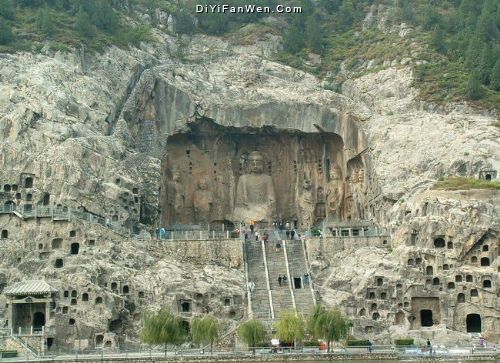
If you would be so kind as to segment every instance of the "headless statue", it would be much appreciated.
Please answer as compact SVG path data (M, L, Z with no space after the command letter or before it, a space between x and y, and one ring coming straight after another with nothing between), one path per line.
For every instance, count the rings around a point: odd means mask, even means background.
M261 221L270 222L275 215L276 201L273 183L271 176L264 174L264 160L262 155L259 151L254 151L248 155L249 170L249 174L241 175L237 183L235 207L233 214L233 220L246 222L250 223L252 221L258 222Z

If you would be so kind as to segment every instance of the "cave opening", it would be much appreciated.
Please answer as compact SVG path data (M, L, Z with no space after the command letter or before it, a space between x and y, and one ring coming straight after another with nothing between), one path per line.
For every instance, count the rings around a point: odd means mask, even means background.
M432 310L424 309L420 311L421 326L424 327L429 327L433 326L433 315Z
M468 314L466 318L466 328L468 333L481 333L482 329L481 324L481 316L478 314Z
M278 219L297 221L298 227L311 226L328 218L329 221L365 218L357 196L361 195L360 189L365 180L365 161L361 155L346 161L344 141L338 134L326 132L303 132L296 130L279 130L273 127L252 128L248 127L239 128L222 126L203 118L192 123L187 131L169 136L165 155L162 160L161 203L161 220L163 226L211 224L216 221L231 221L236 225L242 222L268 225ZM245 210L240 205L250 205Z

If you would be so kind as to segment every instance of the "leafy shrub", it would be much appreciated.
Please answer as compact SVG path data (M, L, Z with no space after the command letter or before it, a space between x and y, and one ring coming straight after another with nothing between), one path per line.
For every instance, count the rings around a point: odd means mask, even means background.
M347 346L362 347L368 346L369 345L369 341L367 340L347 340L346 343Z
M414 345L414 339L412 338L404 338L402 339L398 339L394 340L394 344L397 346L407 346Z

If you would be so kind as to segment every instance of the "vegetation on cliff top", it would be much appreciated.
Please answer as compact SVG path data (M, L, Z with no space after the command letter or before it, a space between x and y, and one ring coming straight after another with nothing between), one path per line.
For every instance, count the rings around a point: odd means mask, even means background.
M482 189L493 189L500 190L500 182L496 181L489 181L481 179L470 178L460 177L451 177L437 181L433 187L433 189L448 190L459 190Z
M128 20L132 15L130 6L136 2L131 0L128 8L123 1L97 0L88 0L84 1L74 0L0 0L0 52L11 52L19 50L25 50L30 51L39 49L48 39L53 49L66 49L83 44L89 49L95 51L111 45L124 46L130 44L137 44L141 41L151 40L149 25L141 25L131 26Z
M301 14L273 14L274 24L266 20L269 14L249 13L227 14L195 12L196 5L214 4L212 0L184 0L175 2L170 0L0 0L0 51L37 50L49 39L53 48L64 48L85 44L90 50L100 50L112 44L123 46L151 39L150 29L158 19L157 9L161 9L175 16L175 31L180 34L202 33L227 37L235 41L244 42L272 33L283 36L283 51L276 55L276 60L318 75L326 80L327 88L338 91L346 77L355 77L390 66L413 61L415 83L424 99L434 102L458 101L466 99L481 106L498 110L500 105L500 2L496 0L444 0L436 3L423 0L313 0L289 0L286 5L303 7ZM385 30L379 29L378 24L362 24L373 5L385 5L377 15ZM253 0L252 5L275 7L280 2L275 0ZM225 4L237 6L248 4L247 0L226 0ZM241 34L248 30L247 24L259 24L251 31L259 34ZM398 34L401 23L406 23L405 36Z

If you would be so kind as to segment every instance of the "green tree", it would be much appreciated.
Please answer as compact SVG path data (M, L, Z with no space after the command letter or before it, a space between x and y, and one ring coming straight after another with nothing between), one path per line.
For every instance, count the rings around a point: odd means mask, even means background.
M491 46L487 45L482 50L481 58L478 69L478 75L481 82L487 86L490 82L490 78L495 62L495 58Z
M351 26L354 21L355 17L355 13L354 5L351 0L344 0L339 8L338 12L337 21L340 28L340 30L345 31Z
M84 9L81 5L76 15L76 19L75 24L76 29L83 37L90 38L95 35L95 30L89 15Z
M498 26L495 20L495 15L497 14L498 4L498 0L485 0L480 16L477 21L476 30L476 35L481 39L486 41L498 38L499 33Z
M320 25L320 20L318 16L312 15L307 19L306 24L306 37L307 47L316 53L320 52L322 44L322 31Z
M490 78L490 88L496 91L500 91L500 59L498 59L495 64L492 71Z
M9 44L14 40L14 36L11 29L7 23L6 21L1 18L0 19L0 43L1 45L5 45Z
M2 17L9 20L13 20L14 18L14 9L13 5L12 0L0 0L0 17Z
M474 37L470 37L469 43L467 49L465 56L465 62L466 66L470 68L474 68L478 67L481 59L482 50L485 45Z
M279 321L275 324L275 328L279 339L288 343L293 342L294 346L299 342L303 340L305 333L305 323L302 315L298 314L293 311L285 311L280 314Z
M191 35L194 31L195 26L194 23L192 16L186 10L182 9L176 14L175 28L175 32L182 34L187 34Z
M38 10L35 20L36 25L41 32L45 35L50 36L54 34L56 29L55 19L54 15L47 5Z
M469 77L466 88L466 96L471 100L477 100L483 97L484 94L478 74L474 71Z
M264 326L262 322L254 319L255 320L250 320L242 324L238 330L238 334L242 340L252 348L253 354L255 354L255 348L258 344L263 342L266 336L266 331Z
M401 10L401 19L406 22L413 23L415 20L415 14L412 2L411 0L404 0L400 2Z
M191 333L193 342L197 344L210 344L210 349L213 353L213 344L217 341L218 337L218 324L217 319L210 315L207 315L203 317L197 317L193 319L191 326Z
M337 341L346 337L348 333L350 322L337 310L327 310L322 306L318 305L314 308L313 312L308 321L308 330L314 337L318 339L320 338L326 340L328 345L328 351L330 351L331 341Z
M303 31L296 25L291 25L284 37L283 44L284 42L284 48L286 52L293 53L297 53L304 47L305 43Z
M168 344L176 345L185 340L185 332L182 326L182 321L179 317L175 317L168 308L164 307L157 313L146 313L142 335L142 339L145 343L152 344L164 344L166 354Z
M438 26L436 26L432 34L430 44L435 50L441 53L442 53L446 50L446 46L444 34L443 30Z

